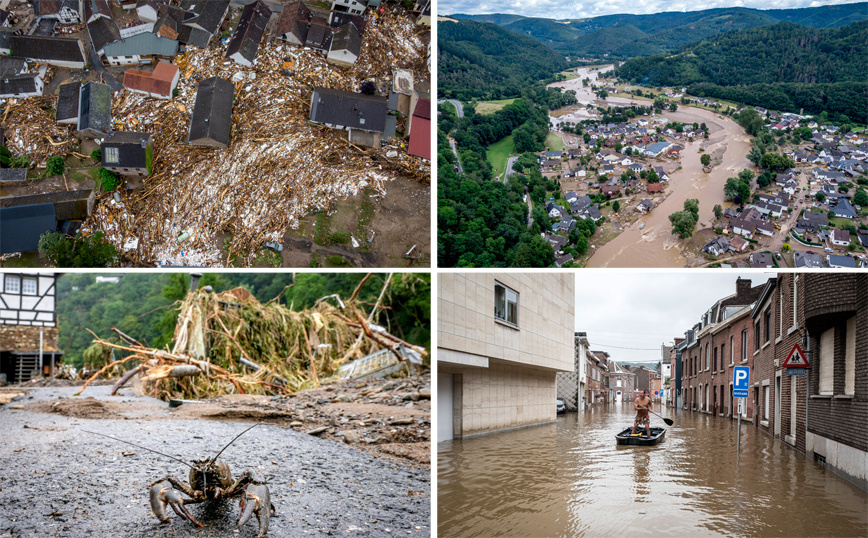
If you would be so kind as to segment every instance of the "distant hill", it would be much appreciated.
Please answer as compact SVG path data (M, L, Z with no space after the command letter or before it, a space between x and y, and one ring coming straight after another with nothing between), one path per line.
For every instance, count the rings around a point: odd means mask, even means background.
M495 24L461 19L457 22L438 21L438 92L441 97L454 97L465 101L475 97L500 99L520 96L522 89L566 69L568 65L562 55L534 39L511 32Z
M529 36L566 55L590 55L615 59L626 59L637 56L645 56L674 51L682 46L711 37L720 33L758 27L784 21L817 28L837 28L868 19L868 2L795 9L759 10L746 8L721 8L689 12L668 12L646 15L618 14L575 20L534 18L503 14L471 15L453 15L454 18L495 23L514 32Z
M690 93L761 105L775 109L804 109L817 113L824 111L841 114L865 123L868 100L864 94L866 86L866 59L868 55L868 20L840 28L818 29L786 22L719 35L684 48L677 54L652 56L631 59L616 69L615 76L633 83L654 86L687 86Z

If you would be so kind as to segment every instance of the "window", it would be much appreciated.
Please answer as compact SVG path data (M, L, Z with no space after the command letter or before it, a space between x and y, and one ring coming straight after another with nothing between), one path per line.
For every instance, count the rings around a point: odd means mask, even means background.
M834 328L830 328L820 335L820 366L819 394L832 395L834 388L833 379L834 353Z
M763 410L763 420L768 422L769 418L769 414L770 396L769 385L763 385L763 397L764 401Z
M735 348L734 343L734 336L731 336L730 341L730 351L731 355L730 360L730 365L734 365L734 352Z
M770 325L771 317L770 307L764 312L765 334L765 342L767 343L770 341L771 331Z
M714 348L713 353L713 366L712 371L716 371L717 369L717 348Z
M622 385L622 380L619 376L619 378L617 378L617 387L621 387Z
M795 274L793 281L793 293L792 300L793 310L792 327L798 327L797 318L797 295L799 275Z
M705 369L708 370L710 365L710 361L709 344L706 344L705 351Z
M20 281L19 277L15 276L5 276L5 291L8 293L20 293Z
M760 349L761 325L760 320L755 321L755 352L759 350Z
M854 316L847 320L846 325L845 369L845 384L844 395L855 395L855 368L856 346L856 317Z
M720 368L721 372L724 369L725 355L726 344L721 344L720 359L721 357L720 364Z
M741 362L746 362L748 355L748 333L747 329L742 331L742 355Z
M519 294L513 290L495 281L495 318L506 322L516 326L518 325L518 308Z
M24 278L22 281L22 293L29 295L37 295L37 280L33 278Z
M781 337L783 336L783 327L784 323L783 319L783 289L778 287L779 295L779 323L778 332L779 332L778 336Z
M106 147L105 150L105 161L108 163L119 163L119 156L117 147Z

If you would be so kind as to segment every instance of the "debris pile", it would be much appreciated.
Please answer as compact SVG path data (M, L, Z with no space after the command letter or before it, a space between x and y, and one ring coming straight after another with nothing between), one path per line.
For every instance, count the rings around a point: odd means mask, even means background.
M255 250L267 241L279 240L287 228L297 228L302 217L312 210L330 210L337 200L356 194L367 187L385 195L384 183L399 174L430 182L430 167L419 159L392 147L363 149L349 143L345 132L309 123L310 89L319 86L358 92L363 81L391 74L392 68L410 68L427 79L423 41L403 10L390 7L384 14L369 13L363 54L352 71L335 68L315 51L276 43L262 45L252 68L224 59L224 48L200 49L191 46L174 61L182 70L177 97L169 103L123 90L114 95L112 113L116 130L145 131L154 134L154 173L146 179L144 187L125 196L122 203L100 203L83 230L103 229L108 240L120 248L138 238L136 249L126 249L126 255L133 263L197 266L218 266L226 263L217 237L222 231L233 234L228 256L243 254L242 264L252 264ZM196 148L185 143L187 129L195 100L198 80L218 76L236 84L231 139L228 149ZM287 63L294 64L292 75L282 68Z
M55 99L52 95L37 98L19 99L11 98L7 100L2 122L5 132L6 146L12 153L30 155L32 164L41 165L52 155L65 155L73 152L76 142L74 126L57 124L51 112L55 109Z
M242 287L219 294L203 290L190 292L182 303L171 351L148 348L116 329L122 343L113 343L97 337L95 343L130 355L106 365L87 381L79 393L93 380L107 372L118 374L120 365L138 361L138 365L126 371L115 384L113 393L135 376L139 375L145 391L160 399L183 398L203 399L231 393L248 394L290 394L298 390L315 387L335 375L342 364L386 348L403 362L408 349L419 355L427 355L427 351L404 341L372 323L380 306L379 299L370 312L365 312L356 300L356 293L346 302L336 295L322 298L310 309L300 312L291 310L273 300L263 305ZM413 373L413 366L405 361L407 373ZM387 278L381 298L390 284Z

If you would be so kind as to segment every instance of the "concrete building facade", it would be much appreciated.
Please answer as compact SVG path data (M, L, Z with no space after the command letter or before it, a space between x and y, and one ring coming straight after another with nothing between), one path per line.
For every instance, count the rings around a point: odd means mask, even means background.
M553 421L556 417L556 373L575 370L574 317L574 275L566 273L507 274L503 273L445 273L440 275L438 289L438 338L437 361L438 385L438 441L463 438L469 436Z

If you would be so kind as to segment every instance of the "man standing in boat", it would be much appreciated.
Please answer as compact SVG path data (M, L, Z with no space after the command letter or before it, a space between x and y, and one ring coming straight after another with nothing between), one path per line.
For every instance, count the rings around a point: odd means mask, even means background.
M652 407L652 400L647 396L645 391L642 390L639 397L634 400L634 407L638 412L634 421L634 425L631 434L635 434L637 429L640 425L644 425L648 437L651 437L649 416L649 412Z

